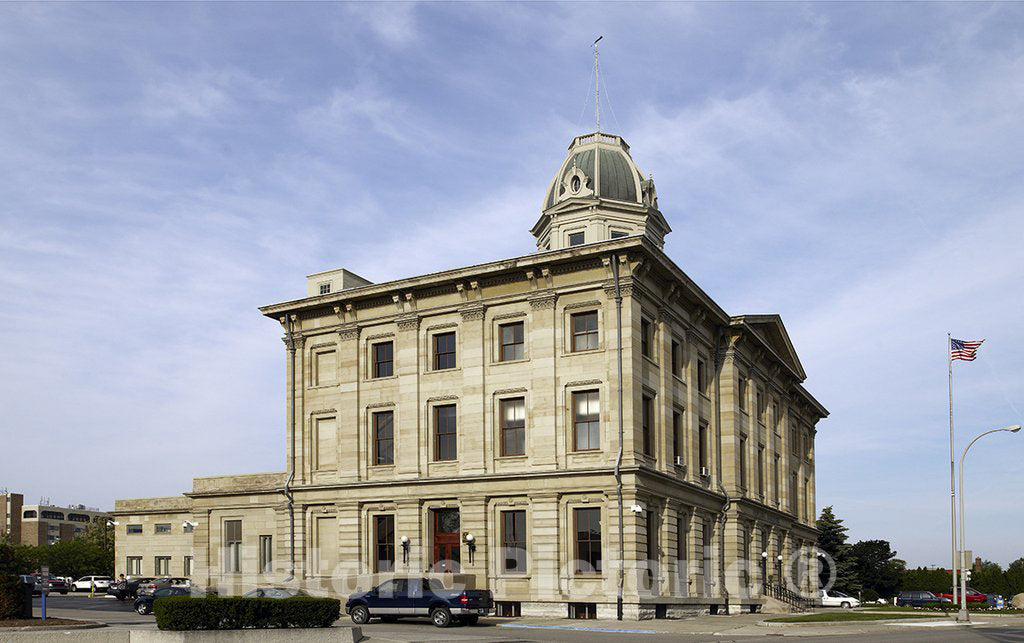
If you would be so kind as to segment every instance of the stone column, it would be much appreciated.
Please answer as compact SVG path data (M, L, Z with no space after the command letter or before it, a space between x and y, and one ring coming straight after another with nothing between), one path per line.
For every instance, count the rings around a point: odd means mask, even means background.
M360 433L359 386L360 372L359 327L353 323L344 325L339 331L338 359L340 376L337 415L338 451L337 455L338 475L341 481L354 481L359 478L360 464L359 451Z
M395 446L396 478L418 478L420 474L421 454L419 437L421 410L420 406L419 384L421 364L419 333L420 317L413 314L401 317L397 321L398 331L395 344L395 353L399 383L398 403L395 421Z
M463 551L461 564L463 573L475 575L478 589L488 589L488 562L489 556L486 518L487 508L486 498L479 496L460 498L460 518L463 535L471 533L474 537L473 544L475 548L474 552L470 554L471 545L464 541L462 547Z
M532 494L530 500L530 514L532 531L528 531L528 568L530 572L532 593L540 600L558 600L566 589L563 583L564 570L563 566L567 564L560 555L559 544L560 527L562 522L559 512L558 495L551 493L544 494Z
M462 319L460 344L461 348L461 365L463 380L459 401L458 452L460 473L483 473L485 469L485 433L486 429L485 412L486 399L485 394L485 364L487 352L485 342L485 308L483 304L473 303L460 309Z
M562 408L556 387L556 356L559 349L556 345L556 293L551 290L537 291L529 297L532 312L529 328L529 345L532 375L527 403L527 452L532 466L549 469L557 468L557 411ZM496 446L496 453L500 453L500 446Z

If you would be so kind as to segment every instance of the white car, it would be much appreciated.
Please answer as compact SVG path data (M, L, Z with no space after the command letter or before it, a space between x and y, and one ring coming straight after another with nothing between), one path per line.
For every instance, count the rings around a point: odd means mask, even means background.
M109 576L85 576L70 584L72 592L89 592L94 583L96 591L105 593L109 587L112 580Z
M818 598L819 602L822 607L837 607L848 608L859 607L861 604L859 600L844 593L836 590L830 590L820 589Z

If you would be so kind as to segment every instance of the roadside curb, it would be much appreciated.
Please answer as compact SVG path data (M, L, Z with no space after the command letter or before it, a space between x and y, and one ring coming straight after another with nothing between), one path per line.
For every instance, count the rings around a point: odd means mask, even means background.
M849 621L826 621L795 623L761 621L755 624L762 627L789 627L802 628L819 626L828 627L855 626L869 626L875 624L884 625L895 624L905 624L909 622L922 621L926 622L943 620L943 617L924 617L920 618L887 619L877 620Z
M6 627L0 627L0 633L9 632L51 632L71 630L78 630L95 629L109 627L108 624L100 622L90 622L79 624L46 626L42 625L36 626Z

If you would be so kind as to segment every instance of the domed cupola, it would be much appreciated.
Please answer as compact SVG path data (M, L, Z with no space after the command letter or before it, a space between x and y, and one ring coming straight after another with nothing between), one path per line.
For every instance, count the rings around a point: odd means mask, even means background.
M657 208L657 197L652 178L645 178L630 155L629 146L621 137L598 132L573 138L569 152L547 192L542 208L542 214L532 231L537 240L538 249L543 251L634 235L645 235L661 247L670 228Z

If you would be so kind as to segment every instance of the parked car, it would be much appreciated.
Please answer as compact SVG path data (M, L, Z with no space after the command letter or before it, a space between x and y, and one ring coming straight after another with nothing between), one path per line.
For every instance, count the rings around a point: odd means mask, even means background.
M297 596L310 596L305 591L298 589L278 587L263 587L254 589L244 594L243 597L250 598L261 598L282 599Z
M346 612L355 624L366 624L371 618L378 617L390 620L402 617L428 616L436 627L447 627L456 621L472 625L476 624L480 616L489 614L493 607L493 599L490 590L445 589L440 579L414 578L393 578L368 591L351 595L345 605Z
M85 576L73 582L70 587L71 591L76 592L83 591L87 592L92 590L94 586L95 591L101 591L105 592L110 586L112 579L108 576Z
M116 583L112 583L108 589L107 593L114 596L119 600L123 601L129 598L133 599L136 598L139 585L154 580L150 577L139 577Z
M861 604L859 600L840 591L834 590L829 590L819 589L818 603L823 607L835 607L848 608L859 607Z
M158 589L165 587L173 587L186 588L190 587L191 583L190 579L184 578L160 577L162 578L154 578L138 585L136 592L136 597L153 594Z
M966 601L968 604L975 603L985 603L987 599L987 595L968 587L966 593ZM950 593L938 594L938 596L948 599L951 603L953 599L952 589Z
M929 604L944 603L948 604L952 602L950 599L938 596L928 591L903 591L896 597L896 606L909 606L918 607Z
M152 614L153 609L153 605L156 600L171 596L190 596L192 592L191 588L183 587L168 586L159 588L151 594L141 595L136 598L133 604L133 609L138 613L142 615Z

